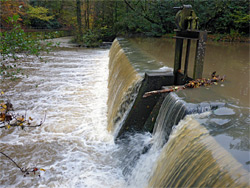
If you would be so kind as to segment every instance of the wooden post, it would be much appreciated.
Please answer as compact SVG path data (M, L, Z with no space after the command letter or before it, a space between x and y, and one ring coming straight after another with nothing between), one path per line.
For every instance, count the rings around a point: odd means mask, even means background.
M182 55L183 43L183 39L179 38L176 38L176 45L175 52L174 67L174 80L175 78L174 82L176 85L177 79L177 74L179 69L180 71L181 67Z
M187 74L188 69L189 55L190 51L191 39L187 39L186 55L185 60L184 75L184 79L186 79L188 75Z
M205 54L205 50L207 37L207 31L200 31L199 34L199 38L197 42L196 49L195 61L194 65L193 78L194 79L202 78L203 68Z

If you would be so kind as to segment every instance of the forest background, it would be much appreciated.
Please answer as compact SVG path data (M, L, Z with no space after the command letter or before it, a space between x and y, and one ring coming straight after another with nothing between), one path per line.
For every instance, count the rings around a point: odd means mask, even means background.
M68 31L75 36L75 41L84 46L98 46L104 41L111 41L117 36L140 36L153 37L172 36L176 27L174 19L177 12L173 7L180 6L184 4L191 4L199 19L199 29L210 31L210 36L213 40L236 41L244 41L249 35L249 23L250 19L249 8L249 0L156 0L80 0L0 0L0 16L1 20L0 25L1 32L13 29L13 24L9 19L18 14L18 23L25 32L38 31L57 31L55 37L60 36L61 31Z

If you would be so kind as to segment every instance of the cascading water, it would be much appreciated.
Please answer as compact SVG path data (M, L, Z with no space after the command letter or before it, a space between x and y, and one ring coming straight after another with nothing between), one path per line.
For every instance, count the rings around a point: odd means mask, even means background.
M1 85L1 89L13 104L17 113L24 114L27 109L27 115L39 121L44 118L46 112L46 121L41 127L24 131L17 129L1 129L0 143L0 150L6 153L22 167L35 167L44 168L47 172L41 172L41 177L33 176L24 178L21 172L7 159L1 155L0 165L1 167L0 184L4 187L100 187L127 187L128 176L122 173L131 171L133 161L139 157L141 152L151 139L149 134L130 137L129 147L115 144L114 140L115 128L113 123L107 125L107 116L108 106L112 109L110 119L115 120L117 125L127 113L123 110L128 110L135 96L141 77L132 67L126 57L121 47L112 47L110 54L111 64L108 68L108 50L76 48L67 44L68 38L59 40L64 46L48 55L42 55L49 63L40 62L32 58L22 63L22 67L30 76L12 84L12 88L7 82ZM123 63L120 67L112 63L113 59ZM125 148L131 148L128 153ZM112 96L109 101L107 95ZM108 74L113 75L108 78ZM108 85L108 81L113 83ZM113 50L117 50L115 54Z
M128 111L130 106L135 98L137 91L141 78L131 64L123 49L121 47L117 39L113 43L110 50L109 77L108 86L109 90L108 107L108 130L116 133L115 129L119 129L119 125L125 117L125 112Z
M176 94L170 93L165 99L161 107L155 126L153 135L148 136L146 140L144 137L144 148L150 146L150 148L146 153L141 155L132 171L129 181L129 187L202 187L222 187L226 186L233 187L249 187L249 174L237 160L221 146L217 142L210 134L208 130L200 122L206 121L211 113L211 110L225 108L223 103L211 104L207 103L206 105L202 104L201 105L189 104L178 98ZM186 115L191 113L199 113L192 115Z
M155 139L155 144L160 148L166 143L171 132L172 128L173 125L177 125L180 120L187 114L187 110L184 101L179 100L178 98L175 94L171 93L166 96L166 97L161 106L161 108L159 112L158 117L155 124L153 133L157 139L156 141Z
M157 120L155 124L153 133L157 139L158 144L157 142L158 147L161 147L167 142L173 126L178 124L180 120L181 120L188 114L204 113L205 112L210 111L219 107L224 106L224 104L222 103L198 103L200 104L187 103L183 100L182 100L174 93L169 93L165 98L161 106L160 112L159 112Z
M241 164L237 161L211 137L207 129L202 126L195 120L195 116L188 116L178 124L171 135L169 140L162 150L160 155L157 161L157 165L154 167L153 172L149 181L148 187L249 187L249 173L243 169ZM202 118L201 114L198 118Z

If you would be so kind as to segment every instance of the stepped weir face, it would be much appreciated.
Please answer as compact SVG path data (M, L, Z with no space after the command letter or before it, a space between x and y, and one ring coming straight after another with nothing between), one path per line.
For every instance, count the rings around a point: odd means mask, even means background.
M110 70L109 81L116 80L118 85L125 79L133 85L124 87L121 91L123 94L117 93L111 96L118 86L109 88L109 100L118 101L125 101L128 92L133 93L132 99L127 102L127 111L122 113L123 117L119 111L119 105L113 109L109 109L108 116L113 118L112 127L116 127L119 133L114 134L116 138L120 133L126 136L119 138L117 143L126 148L127 153L133 154L132 161L123 160L125 164L123 173L127 178L129 187L203 187L249 187L249 158L249 146L242 154L243 157L236 157L235 151L231 151L226 148L215 135L220 135L223 129L218 130L210 128L220 121L221 115L236 115L230 105L217 99L211 98L211 101L200 101L192 103L191 100L183 100L191 91L186 91L175 94L176 93L165 94L157 98L144 124L146 124L138 129L138 122L134 121L126 121L130 118L138 119L141 114L140 111L146 111L149 105L140 105L140 92L143 87L143 83L147 80L148 74L143 75L147 70L162 74L161 70L166 69L161 62L155 62L155 67L147 61L141 62L141 67L145 68L144 73L138 62L133 62L135 55L139 60L142 55L142 51L138 50L133 53L128 53L127 48L133 48L134 41L130 42L124 39L116 39L111 47L110 56ZM130 145L137 137L141 139L140 147L136 149ZM225 119L221 119L221 126L230 122L229 118ZM153 129L148 129L147 123L152 120L153 124ZM150 134L147 140L142 136L138 136L138 133L144 135ZM171 80L171 74L167 73L168 77L163 78ZM116 75L122 75L121 80L117 79ZM233 129L232 126L225 126L225 129ZM113 121L117 117L123 121ZM173 84L173 81L167 81L166 84ZM203 88L200 93L208 92ZM171 68L166 70L171 73ZM138 112L133 108L139 108ZM157 111L155 116L151 115ZM122 56L122 60L117 60ZM127 74L127 70L132 71ZM136 85L136 89L131 88ZM146 103L149 101L144 101L141 103ZM158 107L158 111L154 109ZM215 120L215 124L211 125Z

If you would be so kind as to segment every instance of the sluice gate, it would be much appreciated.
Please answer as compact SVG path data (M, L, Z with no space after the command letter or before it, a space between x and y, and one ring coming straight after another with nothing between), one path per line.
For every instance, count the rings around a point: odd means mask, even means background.
M157 90L161 90L165 86L173 86L184 85L189 81L193 79L202 78L203 66L204 62L205 50L205 45L207 36L207 32L198 30L198 18L194 12L191 5L184 5L181 7L174 7L179 10L176 16L176 25L177 27L175 39L176 38L175 52L174 67L173 71L149 71L145 72L145 76L140 85L137 96L134 100L132 107L127 116L123 121L121 126L117 134L117 138L120 138L126 132L133 132L148 131L152 132L153 126L157 117L160 105L166 95L156 95L146 98L142 96L147 92ZM197 41L196 46L195 59L193 71L193 76L191 79L188 75L188 69L191 40ZM187 40L186 53L185 58L184 71L181 70L182 66L182 56L183 44L184 40ZM116 41L114 45L118 45ZM136 54L139 56L141 54Z

